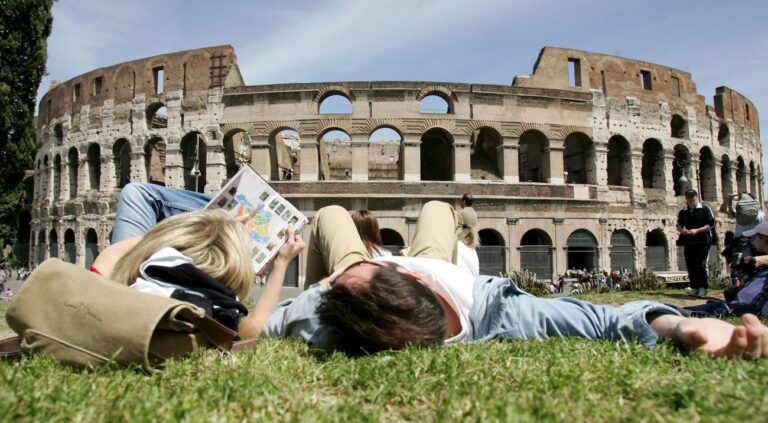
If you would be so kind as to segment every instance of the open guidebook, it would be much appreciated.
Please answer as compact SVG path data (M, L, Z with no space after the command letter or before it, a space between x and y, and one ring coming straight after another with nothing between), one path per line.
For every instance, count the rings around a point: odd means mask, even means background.
M206 209L225 209L236 219L245 219L245 224L251 239L254 269L259 275L263 272L285 242L288 225L293 227L298 232L309 220L295 207L270 186L268 182L249 166L245 165L239 170L223 188L207 205Z

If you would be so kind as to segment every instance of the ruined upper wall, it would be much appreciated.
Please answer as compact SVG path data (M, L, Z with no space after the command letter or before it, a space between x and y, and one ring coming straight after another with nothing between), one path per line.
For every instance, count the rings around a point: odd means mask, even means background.
M733 124L741 125L752 130L757 134L759 133L759 118L757 110L752 102L736 91L724 86L716 87L716 93L714 97L714 101L715 111L718 117L725 120L732 120Z
M113 100L114 104L129 102L135 97L144 95L148 103L158 101L163 103L166 92L183 91L182 107L194 109L205 104L205 93L209 88L221 86L226 87L244 85L238 68L236 56L232 45L222 45L154 56L122 63L91 71L54 86L43 96L38 111L38 126L44 125L52 119L60 118L66 114L74 115L80 113L82 106L89 106L93 109L100 107L108 100ZM162 93L156 93L155 69L163 69Z
M541 51L531 75L527 76L519 75L513 82L513 86L541 87L568 90L600 90L608 97L633 97L645 102L667 102L672 110L689 106L702 114L706 111L704 97L698 94L690 73L676 69L647 62L579 50L549 47L545 47ZM577 61L579 85L570 85L569 80L569 59ZM641 81L643 73L650 76L650 87L644 88Z

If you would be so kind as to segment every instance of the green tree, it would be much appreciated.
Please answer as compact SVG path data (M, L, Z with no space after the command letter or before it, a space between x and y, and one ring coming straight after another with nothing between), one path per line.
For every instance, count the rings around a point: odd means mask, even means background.
M22 207L24 170L33 169L34 157L38 146L34 113L38 87L44 74L47 57L47 39L51 32L52 20L52 0L0 0L0 248L15 242L19 215Z

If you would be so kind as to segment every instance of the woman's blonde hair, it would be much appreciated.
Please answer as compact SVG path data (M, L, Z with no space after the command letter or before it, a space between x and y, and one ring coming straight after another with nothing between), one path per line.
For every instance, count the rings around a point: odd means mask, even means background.
M469 226L465 226L460 229L458 237L459 240L469 247L475 249L480 245L479 235L475 227Z
M246 296L252 287L255 275L252 265L252 256L250 240L244 225L234 219L223 210L203 210L173 216L160 222L149 230L138 244L126 253L116 264L112 274L112 280L128 285L133 284L139 276L139 266L153 254L164 247L171 247L188 257L196 267L231 289L242 299Z

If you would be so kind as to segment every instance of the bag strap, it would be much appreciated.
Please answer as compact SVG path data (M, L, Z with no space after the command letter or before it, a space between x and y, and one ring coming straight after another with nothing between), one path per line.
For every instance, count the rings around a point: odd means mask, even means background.
M237 333L224 326L214 319L208 316L204 316L203 318L197 319L194 323L200 334L204 336L210 343L213 347L221 351L228 351L235 352L247 350L254 348L258 342L257 338L239 341L235 341Z
M21 346L21 340L19 336L13 336L6 338L0 340L0 360L8 360L20 357L25 353Z

